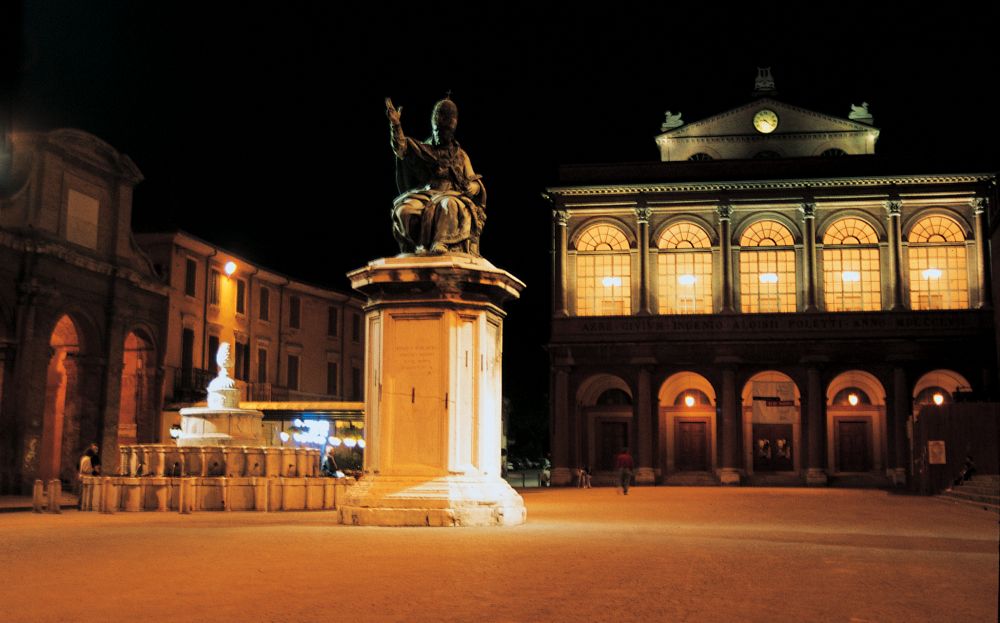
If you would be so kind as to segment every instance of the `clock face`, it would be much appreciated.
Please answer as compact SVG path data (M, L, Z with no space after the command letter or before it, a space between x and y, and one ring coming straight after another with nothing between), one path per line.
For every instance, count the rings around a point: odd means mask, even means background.
M753 118L753 124L756 130L761 133L768 134L774 131L778 125L778 116L774 111L767 109L762 109L755 114Z

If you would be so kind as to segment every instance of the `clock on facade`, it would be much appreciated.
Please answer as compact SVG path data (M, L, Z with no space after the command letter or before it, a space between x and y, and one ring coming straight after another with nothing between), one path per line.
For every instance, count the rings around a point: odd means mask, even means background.
M774 131L778 125L778 117L776 113L769 109L762 109L753 116L753 124L756 130L761 133L768 134Z

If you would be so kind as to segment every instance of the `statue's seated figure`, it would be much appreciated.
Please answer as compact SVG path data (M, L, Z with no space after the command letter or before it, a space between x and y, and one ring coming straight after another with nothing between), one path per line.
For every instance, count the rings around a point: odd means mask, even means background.
M401 108L397 111L388 97L386 103L391 132L391 146L397 158L396 177L399 193L392 210L393 232L402 253L420 253L435 254L458 252L479 256L479 239L486 216L485 209L486 192L479 175L474 172L469 157L454 138L457 125L457 106L447 98L436 103L432 115L432 137L422 143L405 136L400 124Z

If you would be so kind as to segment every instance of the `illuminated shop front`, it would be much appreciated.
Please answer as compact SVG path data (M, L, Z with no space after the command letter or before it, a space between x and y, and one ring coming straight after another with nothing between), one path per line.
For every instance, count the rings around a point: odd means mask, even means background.
M361 470L366 443L364 423L364 403L343 402L293 403L269 402L241 403L241 407L260 410L264 413L263 424L265 441L269 446L282 447L306 447L320 449L325 457L328 449L332 448L338 469L345 472Z

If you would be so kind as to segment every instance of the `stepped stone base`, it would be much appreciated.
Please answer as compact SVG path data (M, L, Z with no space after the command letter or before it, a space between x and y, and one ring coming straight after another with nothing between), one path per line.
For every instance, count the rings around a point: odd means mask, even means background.
M343 504L339 508L340 520L343 524L369 526L431 526L438 527L505 526L519 525L525 521L526 513L522 498L503 479L473 476L448 476L430 479L408 476L376 476L360 480L347 491Z

